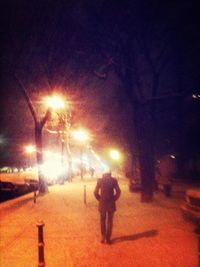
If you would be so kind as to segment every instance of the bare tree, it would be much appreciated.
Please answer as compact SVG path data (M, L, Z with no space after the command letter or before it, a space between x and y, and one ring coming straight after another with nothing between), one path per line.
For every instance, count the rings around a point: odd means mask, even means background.
M169 21L164 21L161 16L165 14L165 7L158 7L158 3L151 5L141 3L133 3L130 7L122 8L116 6L112 12L112 20L110 21L110 11L106 4L100 8L99 7L94 11L98 14L99 22L98 27L99 31L95 33L95 41L99 41L99 49L105 59L105 63L101 65L99 69L94 72L96 76L102 79L106 79L109 73L112 68L120 79L122 84L122 88L120 93L125 102L132 106L131 113L131 117L134 127L128 135L130 147L133 155L135 147L138 146L140 168L142 188L141 199L144 202L152 201L153 197L154 182L155 142L156 133L155 129L156 121L156 108L157 102L161 99L172 97L177 94L173 89L177 87L172 84L172 78L168 79L173 73L173 43L171 37L172 34ZM169 14L169 18L173 20L172 14ZM103 16L99 13L100 9ZM135 128L136 134L133 133ZM137 139L133 139L135 135Z
M39 193L43 193L48 192L48 189L47 184L44 178L44 176L42 172L41 167L43 163L43 152L42 135L42 131L44 126L48 119L50 115L50 111L48 108L43 118L39 120L35 110L30 98L21 80L16 77L17 80L20 86L21 91L27 104L33 118L35 126L35 137L36 151L36 155L38 170L39 189Z

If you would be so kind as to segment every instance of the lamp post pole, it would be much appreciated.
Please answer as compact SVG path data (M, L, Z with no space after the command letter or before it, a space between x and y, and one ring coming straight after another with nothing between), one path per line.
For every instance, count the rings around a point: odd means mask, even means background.
M48 106L52 108L57 114L59 118L58 131L61 142L61 165L63 170L65 169L64 167L65 163L64 159L65 149L66 147L66 151L68 163L67 171L68 173L68 180L71 181L72 176L72 172L71 155L69 141L69 133L71 126L71 113L68 106L66 110L66 108L65 103L62 98L57 95L47 99L47 102Z

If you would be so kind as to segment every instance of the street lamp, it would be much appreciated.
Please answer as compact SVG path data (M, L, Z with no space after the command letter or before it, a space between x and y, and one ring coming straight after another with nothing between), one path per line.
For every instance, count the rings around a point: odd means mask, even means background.
M65 104L61 96L55 95L53 95L49 97L46 97L45 102L48 108L52 109L51 110L56 112L57 111L64 110L65 106ZM65 116L63 114L57 113L57 114L59 118L59 128L57 132L62 135L60 139L61 139L61 157L62 165L63 167L63 163L64 145L64 138L63 134L65 127Z
M26 153L31 154L36 151L36 150L35 146L31 145L27 145L26 147L25 145L25 149Z
M34 145L28 145L26 146L25 147L25 151L29 156L29 163L31 167L31 155L36 152L36 149Z
M89 136L87 132L83 129L77 129L79 130L74 130L72 133L72 134L74 138L74 139L78 141L80 145L80 164L81 164L80 168L80 172L81 180L83 180L83 144L87 142L89 140Z
M86 142L89 138L88 134L85 130L81 129L77 129L79 130L72 131L74 132L72 133L74 138L81 143L82 143Z
M50 109L57 110L64 109L65 107L65 103L61 97L62 96L54 95L50 97L47 97L45 102L46 102L47 107L52 108Z
M122 161L122 155L120 151L116 149L110 149L109 154L110 157L113 162L112 164L114 168L115 165L115 169L119 169L120 165L120 164Z
M121 155L119 151L115 149L112 149L110 152L110 156L112 160L117 161L119 161L121 159Z
M65 140L67 144L66 146L66 150L68 159L68 176L69 180L71 180L72 172L71 155L69 143L69 130L71 126L71 114L66 108L66 101L62 98L63 97L58 95L54 95L50 97L47 97L45 100L46 104L52 111L56 112L57 115L59 119L58 124L58 129L57 133L59 134L61 142L61 163L63 170L64 168L64 154Z

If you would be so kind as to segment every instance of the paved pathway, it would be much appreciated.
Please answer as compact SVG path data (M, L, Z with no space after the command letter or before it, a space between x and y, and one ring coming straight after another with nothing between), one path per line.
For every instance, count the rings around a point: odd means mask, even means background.
M0 214L1 218L0 227L0 267L34 267L38 266L37 243L37 230L36 223L41 220L45 223L44 231L45 249L45 257L46 267L119 267L117 266L127 267L197 267L198 254L197 251L197 238L193 231L195 227L188 222L184 221L182 217L180 207L181 201L175 194L171 199L167 199L160 193L155 194L155 201L150 204L146 204L140 203L140 198L138 193L129 193L127 184L124 180L120 180L119 183L122 190L122 194L120 199L117 204L118 209L114 217L113 245L100 244L98 212L97 209L97 203L93 196L93 190L96 182L87 182L87 204L85 205L83 201L83 193L84 183L76 182L53 186L49 188L50 192L38 198L34 205L32 194L0 204Z

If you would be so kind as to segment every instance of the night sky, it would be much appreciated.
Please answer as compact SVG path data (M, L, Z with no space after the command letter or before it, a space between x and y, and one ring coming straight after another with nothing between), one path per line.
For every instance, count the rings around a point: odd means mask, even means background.
M34 125L31 116L21 93L19 85L15 77L22 81L40 115L44 112L39 109L40 103L39 98L55 90L62 90L72 105L73 119L74 126L82 125L90 129L95 137L95 142L101 145L118 145L127 150L130 144L129 140L134 134L132 116L133 105L144 104L152 98L161 98L155 103L156 115L156 133L158 154L173 152L177 152L184 142L186 151L181 153L198 154L199 119L200 99L192 98L192 94L200 95L200 55L199 51L200 43L200 25L198 1L105 1L101 0L41 1L1 1L1 54L0 136L1 140L0 166L10 161L10 154L20 155L21 145L32 142ZM154 77L158 77L158 86L154 86Z

